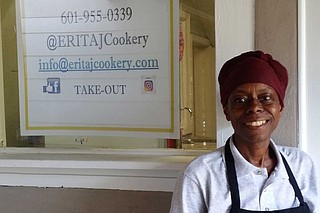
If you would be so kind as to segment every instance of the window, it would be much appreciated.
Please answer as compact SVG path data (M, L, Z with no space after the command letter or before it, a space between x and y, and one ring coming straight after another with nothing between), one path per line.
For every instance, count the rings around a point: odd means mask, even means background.
M179 148L192 149L215 149L215 90L214 57L214 28L213 1L208 0L199 2L192 0L182 0L180 3L180 29L183 46L182 51L182 58L180 64L180 81L181 85L180 89L181 95L180 99L181 109L181 140L176 141L175 146ZM2 142L2 146L15 147L86 147L113 148L166 148L169 144L167 140L163 139L118 137L82 136L21 136L19 128L19 105L17 59L17 48L15 28L15 0L1 1L1 13L2 65L3 69L1 75L0 81L3 81L3 91L0 89L0 98L2 106L0 112L2 114L0 124L0 138Z

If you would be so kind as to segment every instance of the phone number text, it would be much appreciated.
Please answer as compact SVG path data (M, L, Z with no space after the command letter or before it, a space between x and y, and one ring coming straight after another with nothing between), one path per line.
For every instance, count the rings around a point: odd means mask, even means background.
M62 12L61 16L61 20L62 24L67 24L88 23L95 23L105 21L109 22L126 21L131 19L133 15L133 11L131 7L122 7L120 8L116 8L104 10L100 9L93 10L75 11L66 11Z

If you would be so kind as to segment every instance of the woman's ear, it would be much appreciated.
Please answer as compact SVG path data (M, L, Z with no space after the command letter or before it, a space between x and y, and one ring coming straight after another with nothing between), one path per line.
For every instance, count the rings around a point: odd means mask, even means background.
M229 121L232 119L230 119L229 110L227 106L224 106L223 109L224 113L228 122Z
M283 105L282 107L281 105L280 112L280 116L282 116L284 109Z

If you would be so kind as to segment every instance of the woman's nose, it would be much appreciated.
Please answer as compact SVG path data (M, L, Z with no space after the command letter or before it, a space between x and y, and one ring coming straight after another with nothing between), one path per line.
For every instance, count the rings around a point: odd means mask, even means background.
M258 99L254 98L248 102L247 111L247 113L253 113L262 112L263 110L261 102Z

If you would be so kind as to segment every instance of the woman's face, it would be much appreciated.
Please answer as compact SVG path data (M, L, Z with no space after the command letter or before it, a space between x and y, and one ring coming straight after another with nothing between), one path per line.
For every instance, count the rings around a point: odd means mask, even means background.
M229 97L227 105L224 108L224 112L228 121L230 121L234 129L236 140L239 141L252 143L261 142L269 142L272 133L277 126L282 113L282 109L278 95L272 87L261 83L248 83L241 85L234 90Z

